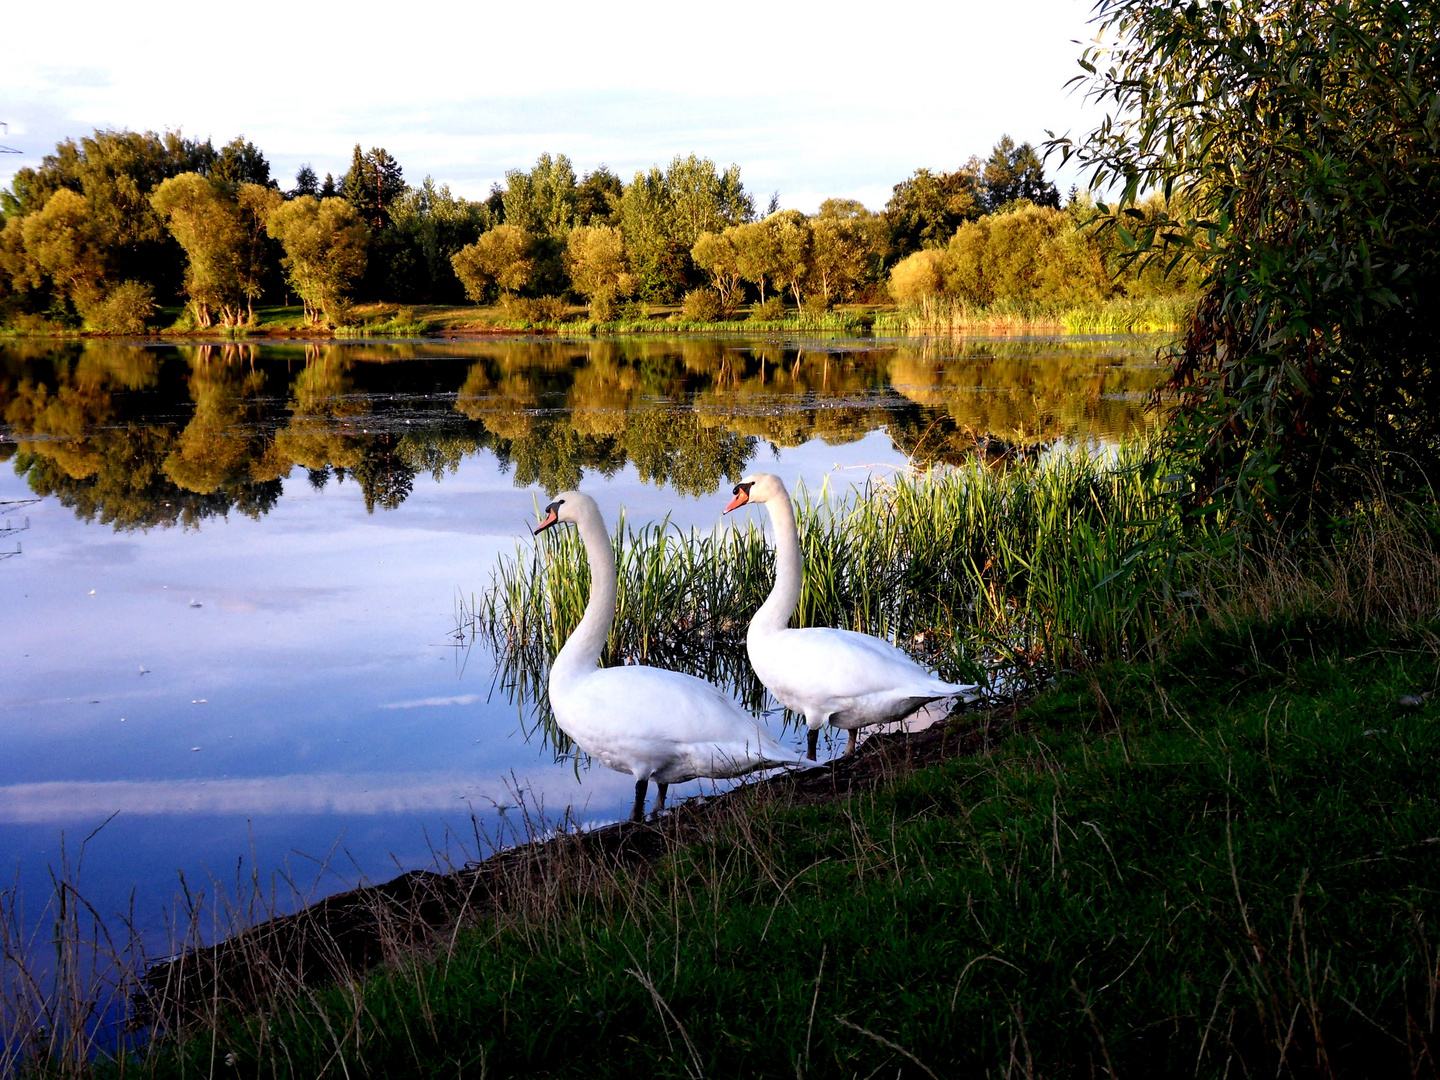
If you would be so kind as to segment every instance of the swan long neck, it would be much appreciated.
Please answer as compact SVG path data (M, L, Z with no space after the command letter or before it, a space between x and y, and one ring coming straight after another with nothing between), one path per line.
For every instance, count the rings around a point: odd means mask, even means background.
M767 501L766 506L773 525L776 555L775 564L776 572L774 585L769 596L751 621L750 633L772 633L786 629L800 599L802 583L803 567L801 551L793 506L787 492L778 497Z
M602 519L597 510L583 514L576 524L587 553L591 580L591 591L582 619L571 634L552 665L551 678L580 674L597 667L616 614L617 578L613 549Z

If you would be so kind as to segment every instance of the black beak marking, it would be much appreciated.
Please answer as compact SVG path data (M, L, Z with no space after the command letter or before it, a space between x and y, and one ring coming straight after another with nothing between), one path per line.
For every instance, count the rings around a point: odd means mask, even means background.
M558 510L564 500L558 500L549 504L546 508L546 515L534 529L531 535L536 535L554 525L558 522Z

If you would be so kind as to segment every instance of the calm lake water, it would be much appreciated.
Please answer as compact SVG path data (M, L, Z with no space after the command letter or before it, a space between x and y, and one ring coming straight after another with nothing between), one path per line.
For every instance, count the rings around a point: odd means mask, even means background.
M716 526L731 484L757 467L832 493L911 462L948 462L1061 442L1108 441L1144 430L1146 396L1158 378L1153 341L1139 339L761 340L709 338L237 345L0 343L0 517L0 851L32 911L48 896L48 868L83 848L82 891L104 913L133 904L141 927L157 928L180 886L281 871L314 895L479 853L474 833L503 834L519 793L551 817L570 806L580 822L610 822L629 810L630 778L557 756L529 731L531 704L492 694L493 657L456 645L458 601L484 589L496 558L524 541L547 492L583 485L613 522L622 506L633 523L669 515L680 525Z

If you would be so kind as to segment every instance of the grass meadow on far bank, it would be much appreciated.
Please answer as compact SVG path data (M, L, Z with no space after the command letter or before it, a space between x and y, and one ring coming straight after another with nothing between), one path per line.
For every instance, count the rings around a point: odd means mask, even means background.
M1000 304L981 307L939 301L905 306L841 305L830 311L807 312L793 307L703 320L686 318L679 305L638 305L609 322L595 322L583 305L557 303L533 310L527 306L367 303L350 306L341 325L331 329L309 324L300 305L258 305L252 324L232 327L195 328L180 307L161 308L154 328L142 336L235 339L281 337L360 339L504 333L626 334L839 332L854 334L899 335L1039 333L1044 334L1144 334L1179 330L1194 300L1183 296L1135 300L1121 299L1064 305ZM5 327L0 336L16 338L135 337L82 331L34 319L20 327Z

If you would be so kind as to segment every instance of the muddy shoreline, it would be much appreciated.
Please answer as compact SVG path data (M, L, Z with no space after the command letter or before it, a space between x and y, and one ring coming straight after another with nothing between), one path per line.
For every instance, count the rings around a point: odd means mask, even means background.
M558 880L582 881L586 865L640 872L673 850L706 835L713 823L759 800L782 798L805 802L837 800L946 759L984 754L1019 726L1018 704L985 711L957 709L946 719L920 732L873 735L853 755L810 770L781 773L712 797L689 799L647 822L623 821L588 831L568 832L508 848L452 872L411 871L382 884L361 886L233 934L213 946L184 952L155 964L145 973L137 999L140 1024L183 1028L225 1012L245 1013L298 990L355 981L377 966L428 953L465 922L522 906L528 892L553 888Z

